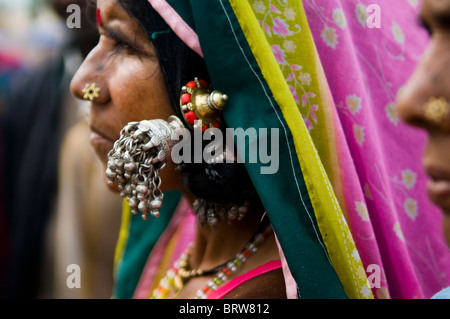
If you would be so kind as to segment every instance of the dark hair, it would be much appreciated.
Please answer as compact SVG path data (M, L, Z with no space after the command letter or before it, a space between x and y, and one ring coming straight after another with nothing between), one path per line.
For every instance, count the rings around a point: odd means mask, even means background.
M155 48L164 77L169 98L176 115L183 119L179 105L180 90L183 85L197 77L209 82L209 77L204 60L184 43L170 28L164 20L153 8L147 0L118 0L119 4L133 17L138 21ZM224 202L241 203L245 200L249 200L255 196L256 192L243 163L223 163L209 164L205 162L201 163L190 162L177 165L180 169L183 182L188 189L196 196L219 203ZM153 32L162 32L167 30L171 32L161 34L156 37L152 37Z

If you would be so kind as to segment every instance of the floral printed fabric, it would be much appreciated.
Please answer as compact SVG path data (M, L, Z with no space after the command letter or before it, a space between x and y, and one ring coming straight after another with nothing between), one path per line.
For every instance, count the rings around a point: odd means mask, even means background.
M416 22L420 4L419 0L381 0L376 2L368 0L303 0L303 6L310 26L298 24L298 7L287 0L249 1L283 74L308 130L315 144L340 201L359 252L353 258L360 258L366 268L361 270L361 276L369 275L373 265L380 268L380 282L373 282L372 291L376 298L428 298L444 287L450 285L450 251L446 248L441 229L442 216L438 209L431 204L426 195L426 179L420 162L426 136L401 122L396 111L395 97L412 72L426 46L427 38ZM308 47L303 40L307 32L312 34L321 66L307 64ZM330 92L324 92L319 85L322 75Z
M318 228L311 224L307 223L315 232L317 239L320 232L323 242L322 247L327 252L327 260L333 267L348 298L373 298L369 283L356 247L344 215L308 130L304 123L295 100L292 95L293 89L288 84L279 67L273 48L265 40L265 34L254 25L262 24L256 18L252 9L241 1L231 0L231 4L248 43L264 77L274 96L290 129L296 149L296 153L305 181L308 196L312 206L312 210L307 209L300 211L304 201L301 196L296 204L300 207L299 216L303 214L308 217L310 221L314 218L317 222ZM304 283L312 277L302 278L299 274L299 268L304 269L305 265L300 264L290 256L286 261L297 282L297 292L300 298L308 297L310 292L317 288L308 287ZM296 25L300 30L308 25L301 2L294 2L288 11L294 14ZM304 57L305 65L315 65L314 50L304 50ZM314 48L314 43L311 34L303 38L302 46ZM279 23L275 23L276 33L286 32L287 28L280 19L276 19ZM283 252L288 251L292 254L292 248L285 242L280 245ZM278 227L274 225L275 232L279 234L284 232L285 226ZM285 272L286 287L292 287L288 284L290 274ZM311 251L306 254L305 258L315 258ZM319 288L319 296L325 297L323 288ZM284 222L289 223L289 215L284 215ZM316 80L311 85L311 89L315 91L316 84ZM315 283L321 287L325 284L319 280ZM296 294L288 289L288 296ZM301 232L301 225L297 225L297 231ZM316 79L314 75L310 75L310 79ZM271 9L276 11L276 7L272 6ZM293 183L291 187L296 188Z

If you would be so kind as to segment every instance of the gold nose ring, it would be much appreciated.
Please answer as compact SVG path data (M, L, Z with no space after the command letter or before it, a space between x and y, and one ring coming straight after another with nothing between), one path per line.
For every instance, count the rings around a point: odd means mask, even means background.
M93 83L87 83L83 89L82 92L84 95L83 94L83 99L93 101L97 98L99 97L100 92L100 88L95 85L97 84Z
M425 117L429 120L439 123L445 119L448 115L450 111L450 106L449 104L444 97L438 98L431 97L429 101L425 104Z

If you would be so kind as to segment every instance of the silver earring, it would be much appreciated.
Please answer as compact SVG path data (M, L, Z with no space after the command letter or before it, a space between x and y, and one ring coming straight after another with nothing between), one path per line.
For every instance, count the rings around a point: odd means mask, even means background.
M202 226L206 223L212 228L214 229L220 221L225 220L230 224L237 220L238 221L242 220L245 216L249 209L250 203L249 201L245 201L240 205L230 203L228 204L221 203L217 203L203 199L197 198L193 204L193 213L197 216L197 220L200 226Z
M114 147L109 153L106 174L109 184L113 184L117 181L120 195L128 200L132 213L141 212L143 219L147 219L149 213L155 217L159 217L163 198L163 193L160 189L161 181L159 174L160 170L165 166L170 154L171 149L178 141L171 138L176 130L185 127L179 118L175 116L170 116L167 122L159 119L151 120L146 120L138 122L129 122L121 131L120 138L114 143Z

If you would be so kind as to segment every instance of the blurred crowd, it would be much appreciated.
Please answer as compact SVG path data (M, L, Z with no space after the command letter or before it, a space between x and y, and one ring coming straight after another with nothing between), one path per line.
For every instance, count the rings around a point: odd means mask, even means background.
M14 1L0 0L0 253L0 297L5 298L110 298L112 288L113 257L121 216L121 198L107 190L101 178L100 163L94 159L94 155L89 145L89 129L86 122L87 110L84 104L74 99L69 90L70 80L85 56L97 42L98 36L95 20L95 8L84 0L28 0ZM81 289L69 289L66 282L69 275L68 268L72 264L79 265L81 272ZM80 28L68 28L67 21L73 12L67 12L68 4L77 4L80 9Z

